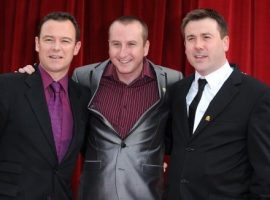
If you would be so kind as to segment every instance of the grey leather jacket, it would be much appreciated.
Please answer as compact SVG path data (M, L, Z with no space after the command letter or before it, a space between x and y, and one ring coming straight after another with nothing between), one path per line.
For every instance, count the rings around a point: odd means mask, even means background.
M83 85L89 87L91 94L91 98L88 109L91 113L89 124L89 131L87 141L85 158L80 186L80 200L160 200L163 192L163 166L164 146L165 128L169 110L167 105L168 99L167 91L172 84L182 78L182 74L177 71L159 66L154 64L149 61L156 74L160 99L143 114L130 131L128 137L123 140L120 138L110 123L103 115L91 107L91 102L97 90L104 70L110 61L106 60L105 62L83 66L76 69L73 75L73 79Z

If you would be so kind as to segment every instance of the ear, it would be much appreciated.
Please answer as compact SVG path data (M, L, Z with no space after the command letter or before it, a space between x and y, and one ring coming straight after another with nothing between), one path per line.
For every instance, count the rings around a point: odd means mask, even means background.
M78 54L81 46L81 42L79 41L77 42L76 42L73 55L74 55L74 56Z
M36 35L35 40L35 48L36 52L39 52L39 39Z
M150 43L148 39L145 43L144 48L144 56L147 56L149 51Z
M229 49L229 36L225 36L223 39L224 52L225 51L226 53Z

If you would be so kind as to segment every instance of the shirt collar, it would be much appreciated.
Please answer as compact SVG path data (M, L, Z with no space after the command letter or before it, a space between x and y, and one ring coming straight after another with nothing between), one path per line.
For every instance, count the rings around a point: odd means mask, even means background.
M39 69L43 83L44 90L45 89L47 89L54 80L52 78L43 68L40 64L38 68ZM63 78L58 81L64 90L67 95L68 91L68 75L65 75Z
M195 75L195 80L193 81L197 82L199 78L204 78L206 79L208 84L210 88L216 88L214 87L220 84L220 83L225 81L231 73L233 70L229 64L227 60L225 63L225 64L215 71L211 73L204 77L200 75L196 70Z
M143 64L143 69L141 75L136 79L141 79L145 77L148 77L152 79L155 79L155 75L152 68L151 67L149 61L146 59L144 59ZM112 62L110 61L103 75L105 77L111 77L115 80L119 80L117 74L116 69Z

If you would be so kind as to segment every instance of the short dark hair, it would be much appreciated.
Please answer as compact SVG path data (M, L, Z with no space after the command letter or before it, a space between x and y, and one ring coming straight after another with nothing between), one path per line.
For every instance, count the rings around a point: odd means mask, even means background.
M185 28L190 21L196 21L207 18L210 18L216 21L217 22L221 38L224 38L227 34L228 36L228 28L227 24L222 15L221 15L216 11L212 9L196 9L191 11L185 16L185 17L182 22L181 28L183 36L185 36L184 32Z
M142 20L139 18L135 16L122 16L114 20L111 24L109 28L109 32L110 30L112 25L116 22L118 22L125 25L135 22L137 22L141 24L142 28L142 33L143 31L142 35L144 43L147 41L148 37L148 27L146 23Z
M44 23L50 20L61 21L70 21L73 25L75 29L76 35L76 41L79 41L80 39L80 31L79 26L74 16L73 17L70 13L64 12L58 11L60 12L52 12L47 15L44 17L42 19L39 24L38 29L38 37L40 37L41 29Z

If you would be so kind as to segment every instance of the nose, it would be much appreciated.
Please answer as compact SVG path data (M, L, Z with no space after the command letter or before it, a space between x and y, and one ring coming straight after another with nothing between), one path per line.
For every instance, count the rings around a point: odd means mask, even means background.
M123 44L120 50L119 56L122 58L126 56L127 54L128 49L126 49L128 48L124 45Z
M197 39L195 42L195 48L199 49L203 48L203 41L201 39Z
M55 50L59 50L61 47L61 43L59 41L55 41L52 46L52 49Z

